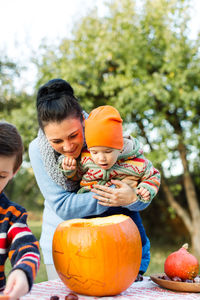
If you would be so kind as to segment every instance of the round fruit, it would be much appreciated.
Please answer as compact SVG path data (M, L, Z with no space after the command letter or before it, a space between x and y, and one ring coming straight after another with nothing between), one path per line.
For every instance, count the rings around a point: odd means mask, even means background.
M194 256L187 251L188 247L188 244L184 244L179 250L170 254L167 258L164 265L164 271L167 276L171 278L175 277L179 277L183 280L187 280L187 279L191 280L196 277L199 271L199 265L198 261L195 256Z
M137 227L130 217L123 215L115 215L107 217L86 219L75 219L63 222L58 226L54 234L53 241L53 256L55 267L61 280L73 291L82 294L94 296L100 296L115 295L120 293L129 287L135 280L138 274L140 266L142 253L142 247L140 235Z
M66 297L65 295L65 300L78 300L78 296L77 295L73 293L69 293Z

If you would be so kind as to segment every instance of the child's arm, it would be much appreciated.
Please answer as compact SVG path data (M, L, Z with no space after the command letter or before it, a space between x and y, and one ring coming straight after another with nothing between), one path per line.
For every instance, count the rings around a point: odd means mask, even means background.
M138 196L144 200L142 201L146 201L145 202L150 200L150 193L147 189L140 186L140 188L138 189L135 188L137 188L139 179L138 177L129 175L130 176L126 176L124 179L120 180L125 183L131 187L131 188L135 189Z
M150 193L146 188L140 187L139 188L138 187L136 191L137 195L138 195L142 198L141 199L146 202L150 200Z
M158 191L160 186L160 172L153 166L152 162L145 158L144 170L141 179L140 177L140 182L136 190L137 195L141 198L141 201L147 202L152 200L154 198Z
M46 203L51 207L52 211L52 215L57 215L57 221L61 222L60 218L64 220L70 219L75 217L78 218L82 218L86 216L97 215L102 213L109 208L99 205L98 202L93 197L94 194L90 192L83 194L77 194L65 189L57 184L53 180L48 174L45 168L38 146L38 140L37 138L33 141L32 141L29 147L29 152L31 164L40 190L44 198Z
M74 180L80 180L80 178L77 178L78 171L77 160L72 157L61 155L58 160L59 164L59 168L61 169L63 173L66 177L66 178Z
M77 164L76 159L75 159L72 157L65 156L62 161L62 165L61 165L63 169L63 170L67 171L68 170L77 170Z
M137 188L132 188L131 189L129 185L130 192L128 192L126 182L118 180L110 180L116 186L117 190L116 189L112 191L111 187L108 187L100 185L95 185L91 192L98 193L93 197L99 201L97 202L103 206L123 206L127 208L132 211L140 211L145 209L150 204L152 199L154 198L158 191L160 184L160 174L158 170L153 167L152 163L148 160L142 155L140 157L143 161L143 165L140 171L141 175L140 182ZM132 192L136 194L133 198ZM126 198L123 197L126 192ZM112 199L109 203L108 199Z
M26 274L25 272L19 269L17 269L12 272L11 273L8 277L7 283L4 292L5 295L9 295L9 299L17 299L24 295L28 293L29 289L29 285Z
M39 244L29 228L26 223L27 217L27 213L24 208L17 207L13 209L13 220L12 218L13 225L9 229L7 236L7 241L9 249L8 255L12 265L12 269L9 275L7 284L4 292L14 297L16 292L16 298L23 295L28 292L31 288L39 267L40 261ZM25 277L27 278L24 282L20 281ZM20 274L19 278L17 274ZM26 289L28 285L28 290Z
M121 181L125 183L130 186L130 187L134 189L135 188L136 188L138 184L139 178L133 175L129 175L127 176L123 179Z

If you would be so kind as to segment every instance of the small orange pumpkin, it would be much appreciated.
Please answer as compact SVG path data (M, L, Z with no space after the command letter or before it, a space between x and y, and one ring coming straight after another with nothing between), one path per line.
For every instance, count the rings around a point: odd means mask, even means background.
M94 296L101 296L116 295L127 289L135 280L139 271L142 254L142 246L140 234L137 227L130 217L123 215L114 215L108 217L85 219L75 219L62 222L57 228L54 234L53 241L53 257L55 267L59 276L66 286L76 293Z
M196 277L199 271L199 263L196 257L188 252L187 250L188 248L188 244L186 243L177 251L171 253L166 259L164 265L164 270L166 275L171 278L175 277L179 277L183 280L187 280L187 279L191 280Z

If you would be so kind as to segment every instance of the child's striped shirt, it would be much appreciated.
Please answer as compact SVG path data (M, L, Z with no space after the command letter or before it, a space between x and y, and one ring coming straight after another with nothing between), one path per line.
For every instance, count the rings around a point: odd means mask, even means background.
M8 256L11 262L12 268L11 272L16 269L20 269L24 271L27 277L29 285L29 290L31 289L32 285L37 273L39 267L40 261L39 244L38 242L27 225L27 212L22 206L10 201L3 192L0 195L0 290L2 290L5 286L6 281L4 272L5 262Z

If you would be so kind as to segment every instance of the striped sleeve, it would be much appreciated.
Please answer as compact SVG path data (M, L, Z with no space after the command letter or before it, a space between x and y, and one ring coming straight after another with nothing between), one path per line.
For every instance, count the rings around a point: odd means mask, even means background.
M38 242L28 227L26 222L27 220L27 213L25 209L9 229L7 236L7 241L8 245L7 246L9 250L8 255L11 262L12 267L13 267L11 272L17 269L23 270L26 274L29 284L29 291L32 286L38 270L40 262L39 244Z
M148 201L148 202L152 200L154 198L158 191L160 186L161 176L159 171L153 166L152 162L145 158L144 158L145 160L143 173L141 178L140 179L141 182L140 183L137 187L138 190L141 187L146 188L150 193L150 198ZM141 198L140 200L143 202L146 202Z

